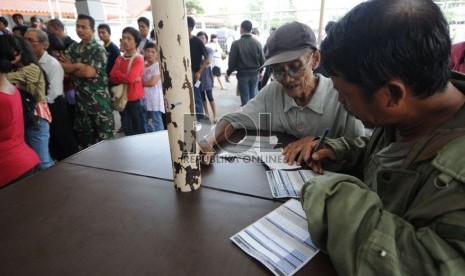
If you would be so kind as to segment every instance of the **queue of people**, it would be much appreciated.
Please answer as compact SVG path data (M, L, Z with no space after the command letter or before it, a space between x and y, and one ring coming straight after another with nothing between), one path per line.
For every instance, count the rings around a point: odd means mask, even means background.
M104 45L100 45L95 39L95 21L91 16L79 14L76 23L76 32L81 41L77 42L65 34L63 23L57 19L50 20L45 28L42 19L35 17L31 18L31 25L25 25L23 15L17 14L13 17L21 32L15 34L6 30L7 24L0 18L2 46L1 52L2 76L5 80L5 93L9 95L21 95L23 130L19 129L13 136L5 134L7 138L18 138L20 133L23 138L16 142L18 153L24 152L34 165L26 170L21 167L0 178L0 187L33 172L49 168L56 162L68 157L83 149L100 141L114 138L114 120L109 87L123 83L127 85L128 101L122 115L122 127L127 135L163 130L164 103L162 94L158 56L155 45L147 37L143 37L140 31L128 26L122 33L123 39L120 50L110 39L112 29L106 24L98 25L98 33ZM10 160L15 147L1 152L0 165L6 162L17 164L18 160ZM139 18L141 27L150 24L146 18ZM2 141L2 148L14 143L9 139ZM134 59L131 70L127 73L128 61ZM144 38L146 43L143 49L138 47ZM17 115L16 107L9 107L10 111ZM140 53L145 53L145 48L150 48L144 58ZM27 149L32 149L35 154L33 159L30 153ZM18 91L11 91L11 85L17 87Z
M329 170L339 173L316 176L302 187L301 200L308 222L308 228L314 244L329 256L337 272L342 275L398 275L409 274L432 275L460 275L465 267L465 158L465 75L451 70L463 63L462 45L452 48L448 24L439 7L432 0L369 0L358 5L331 26L321 46L317 44L315 35L308 25L298 22L287 23L277 28L268 39L265 53L250 34L252 25L246 19L241 26L242 38L233 44L227 76L236 70L241 92L247 92L242 99L242 109L221 118L212 132L198 143L202 152L211 158L217 145L232 135L236 128L241 127L287 133L299 139L285 147L283 154L288 163L307 164L317 175ZM76 26L81 42L73 44L58 57L64 72L74 81L76 113L74 130L80 147L87 146L100 140L112 138L114 125L107 84L127 83L129 103L123 113L123 128L126 136L145 132L147 123L157 124L163 111L160 97L158 55L152 42L147 42L143 49L137 48L146 36L132 27L124 28L121 46L122 56L118 56L109 74L106 70L106 50L93 39L94 21L90 16L79 15ZM44 146L49 137L47 131L53 118L57 101L56 91L47 92L54 81L48 74L55 74L47 68L48 57L43 58L43 47L30 47L43 40L42 30L26 31L26 40L6 35L0 36L0 112L5 115L0 118L0 150L22 152L0 160L0 165L12 168L8 175L0 179L4 184L31 172L38 163L40 169L49 166L52 161ZM209 112L202 105L201 91L205 91L204 106L208 98L213 111L213 97L209 97L213 76L210 64L215 53L205 47L209 37L204 33L192 34L196 21L188 17L193 78L207 83L194 89L198 119ZM25 127L21 119L19 88L33 95L37 102L35 124ZM258 70L266 66L271 67L274 81L264 86L257 95ZM314 72L322 62L329 78ZM318 136L328 127L330 131L323 144ZM374 127L373 135L365 136L365 127ZM146 25L146 20L139 20L139 26ZM154 112L144 117L144 110Z

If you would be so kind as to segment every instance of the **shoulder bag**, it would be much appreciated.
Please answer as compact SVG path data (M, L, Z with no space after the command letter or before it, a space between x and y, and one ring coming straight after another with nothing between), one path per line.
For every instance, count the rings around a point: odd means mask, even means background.
M116 85L111 88L112 96L112 108L117 111L121 111L120 112L124 110L128 100L127 93L127 84L123 83L122 84ZM127 73L129 74L132 64L134 60L140 54L134 54L130 59L127 69Z

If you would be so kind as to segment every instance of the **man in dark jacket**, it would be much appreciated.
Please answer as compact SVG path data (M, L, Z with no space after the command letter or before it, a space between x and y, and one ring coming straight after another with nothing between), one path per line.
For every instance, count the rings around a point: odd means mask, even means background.
M265 61L261 43L251 35L252 25L250 21L246 20L241 23L240 31L241 35L240 39L232 43L229 58L226 80L228 81L232 72L237 71L238 89L239 87L242 107L251 99L256 96L259 78L259 70Z

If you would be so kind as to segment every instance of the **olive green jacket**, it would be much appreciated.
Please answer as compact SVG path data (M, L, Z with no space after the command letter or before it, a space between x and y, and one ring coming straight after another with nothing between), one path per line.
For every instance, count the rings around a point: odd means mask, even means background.
M376 177L377 187L369 187L355 177L342 174L319 176L305 185L302 190L302 204L307 215L309 228L312 239L318 247L329 255L338 273L342 275L463 275L465 271L465 105L454 117L415 143L399 169L378 170ZM371 138L358 138L353 140L345 138L328 139L327 144L335 150L340 169L362 169L371 156L383 148L383 129L377 129Z

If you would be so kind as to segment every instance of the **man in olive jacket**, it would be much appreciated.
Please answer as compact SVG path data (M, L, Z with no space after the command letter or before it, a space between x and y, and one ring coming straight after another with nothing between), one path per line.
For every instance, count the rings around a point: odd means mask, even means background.
M310 167L317 172L340 169L362 176L361 180L353 176L341 174L319 176L305 185L302 191L302 204L307 215L310 234L315 244L329 255L338 273L342 275L462 275L465 270L465 76L450 72L449 63L451 42L449 36L449 27L438 6L429 0L373 0L358 5L334 25L321 47L323 65L328 71L339 94L339 100L351 112L365 123L377 127L371 138L349 138L327 139L322 148L311 154L318 141L310 142L303 151L305 161L312 157Z

